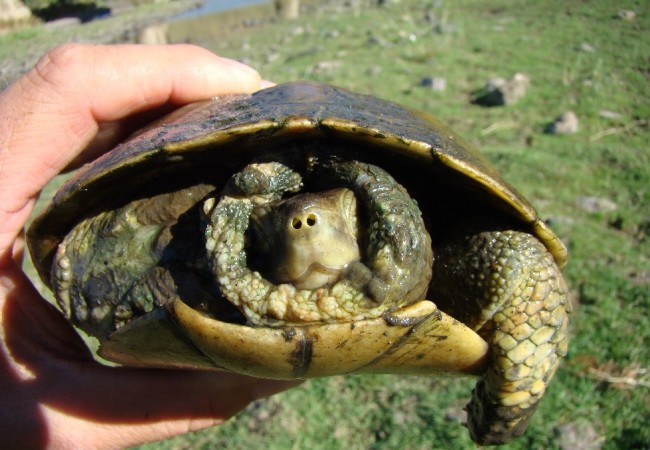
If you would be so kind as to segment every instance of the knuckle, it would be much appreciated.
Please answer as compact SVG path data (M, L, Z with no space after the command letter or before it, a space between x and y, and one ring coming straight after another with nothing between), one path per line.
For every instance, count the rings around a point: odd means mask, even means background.
M52 49L39 59L32 72L35 78L34 82L60 87L65 86L71 82L80 69L82 65L87 65L89 58L92 46L88 45L72 43L66 43L58 46Z

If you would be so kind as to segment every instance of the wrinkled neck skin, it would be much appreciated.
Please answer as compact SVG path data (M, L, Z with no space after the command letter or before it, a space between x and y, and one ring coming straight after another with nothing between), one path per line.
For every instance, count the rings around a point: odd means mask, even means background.
M209 263L223 296L236 306L251 324L334 322L361 320L378 317L386 312L424 297L431 275L432 256L430 240L417 205L402 186L379 166L335 157L315 157L304 154L305 160L300 163L277 161L252 162L234 175L219 197L206 201L203 209L206 224L206 246Z

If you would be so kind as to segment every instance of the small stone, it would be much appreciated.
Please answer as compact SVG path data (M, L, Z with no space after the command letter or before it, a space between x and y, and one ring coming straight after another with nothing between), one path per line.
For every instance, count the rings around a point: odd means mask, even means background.
M546 132L550 134L574 134L578 131L579 127L579 122L577 117L575 113L571 111L567 111L561 115L552 123L546 128Z
M598 213L611 212L617 209L617 204L609 199L598 197L587 196L585 197L580 197L576 199L576 205L581 209L590 213Z
M612 111L604 109L598 112L598 115L603 118L610 119L618 119L622 118L622 114Z
M399 38L402 40L407 40L410 42L414 43L417 41L417 37L414 33L408 32L404 30L400 30L398 33Z
M617 14L617 16L621 19L628 21L632 21L635 19L636 15L635 11L631 10L619 10Z
M530 78L521 73L516 73L512 78L508 80L498 77L493 78L488 81L478 97L473 102L485 106L500 106L512 104L524 96L530 83Z
M339 37L340 33L338 30L331 30L324 33L324 37L328 39L331 39Z
M583 42L580 46L580 50L584 52L591 53L595 52L596 51L594 47L591 45L585 42Z
M446 90L446 79L437 77L431 77L427 76L422 78L420 82L420 86L430 88L434 91L441 92Z

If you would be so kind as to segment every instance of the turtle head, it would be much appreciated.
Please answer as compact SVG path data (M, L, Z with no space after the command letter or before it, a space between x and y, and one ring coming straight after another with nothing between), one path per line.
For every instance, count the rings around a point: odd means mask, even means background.
M300 194L282 201L259 220L258 231L262 260L267 261L269 274L278 282L291 284L299 289L315 289L335 282L348 265L361 259L358 241L357 201L353 192L345 187L321 192Z

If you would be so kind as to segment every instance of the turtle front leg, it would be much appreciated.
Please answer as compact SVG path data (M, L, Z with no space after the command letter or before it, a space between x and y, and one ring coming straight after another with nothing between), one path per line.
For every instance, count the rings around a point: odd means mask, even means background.
M468 426L472 440L484 445L505 443L523 433L562 357L566 355L568 342L567 329L570 306L567 302L567 290L562 273L545 247L534 237L525 233L513 231L492 231L474 234L448 243L438 250L434 270L433 286L435 297L447 299L449 313L475 329L489 343L492 355L486 374L478 381L468 408Z

